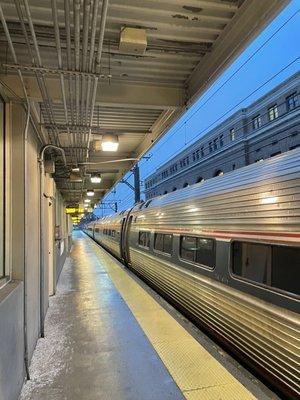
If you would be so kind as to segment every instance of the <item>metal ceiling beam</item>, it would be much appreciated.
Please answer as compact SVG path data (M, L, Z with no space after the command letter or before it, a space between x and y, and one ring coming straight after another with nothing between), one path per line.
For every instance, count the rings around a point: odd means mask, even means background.
M108 107L145 109L150 110L158 110L171 108L175 109L182 106L185 100L185 89L147 85L142 83L134 85L125 82L117 83L99 83L96 98L96 105ZM60 88L60 83L59 79L50 78L46 78L48 90L53 103L62 103ZM37 102L43 101L35 77L25 77L30 99ZM2 74L1 78L15 93L21 97L23 95L20 83L16 80L14 75L6 75Z

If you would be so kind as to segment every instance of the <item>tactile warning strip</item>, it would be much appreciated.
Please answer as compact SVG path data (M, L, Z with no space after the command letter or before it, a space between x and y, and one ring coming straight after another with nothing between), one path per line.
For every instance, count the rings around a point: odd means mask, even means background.
M256 398L233 376L166 311L136 282L121 268L119 263L103 249L93 243L94 250L101 264L107 271L114 284L133 314L186 399L191 400L247 400Z

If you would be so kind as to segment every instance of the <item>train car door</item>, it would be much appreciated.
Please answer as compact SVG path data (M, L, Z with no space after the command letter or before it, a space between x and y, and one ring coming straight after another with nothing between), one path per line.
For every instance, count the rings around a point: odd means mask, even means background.
M133 218L133 217L134 216L130 215L127 222L125 226L125 237L124 246L125 258L126 264L130 265L131 261L130 259L129 242L129 238L130 230Z
M122 220L121 228L121 232L120 247L121 245L120 252L121 256L125 263L127 264L130 262L129 257L129 232L133 216L131 214L130 216L131 209L127 214Z
M126 218L127 217L123 217L122 220L120 234L120 252L121 258L125 261L124 243L125 232Z

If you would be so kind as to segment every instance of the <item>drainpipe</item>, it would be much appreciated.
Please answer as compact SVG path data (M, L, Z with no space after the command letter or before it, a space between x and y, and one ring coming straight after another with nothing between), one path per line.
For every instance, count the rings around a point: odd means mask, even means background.
M44 156L46 150L51 149L59 151L62 155L65 166L67 165L66 160L65 153L63 149L59 147L54 145L49 144L44 146L43 146L40 152L39 159L38 159L40 167L40 283L39 281L40 287L40 325L41 337L43 338L45 334L44 331L44 309L45 305L44 298L44 285L45 275L44 252L44 200Z

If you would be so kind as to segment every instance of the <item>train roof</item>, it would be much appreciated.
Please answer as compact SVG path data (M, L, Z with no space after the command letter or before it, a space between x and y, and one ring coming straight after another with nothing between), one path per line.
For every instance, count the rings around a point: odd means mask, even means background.
M255 163L230 172L190 186L152 199L145 202L134 207L134 211L149 209L163 206L175 202L183 202L188 198L203 197L240 190L252 187L257 187L263 184L269 183L270 185L279 181L293 179L300 178L300 148L298 148L272 158Z

